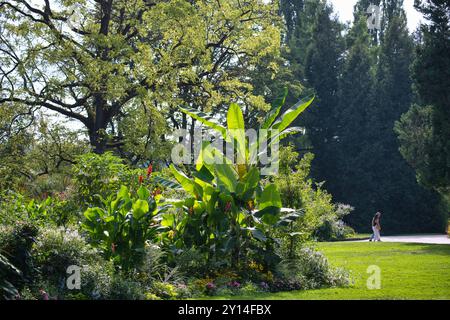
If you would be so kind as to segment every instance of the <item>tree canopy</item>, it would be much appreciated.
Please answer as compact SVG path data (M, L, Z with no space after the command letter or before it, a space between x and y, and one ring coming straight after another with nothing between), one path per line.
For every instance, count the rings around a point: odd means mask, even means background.
M27 107L29 115L43 108L77 120L87 129L90 141L96 152L104 152L110 140L108 134L120 136L114 123L127 115L129 107L144 104L168 115L173 121L175 126L180 125L169 111L181 104L190 104L207 109L219 107L230 100L243 101L253 108L268 108L263 98L253 95L251 82L242 71L254 68L265 57L278 54L280 39L275 5L261 0L245 1L150 1L146 0L126 1L118 0L84 1L53 0L37 4L32 1L15 0L0 2L0 38L1 88L0 105L4 108ZM274 68L270 60L266 58L267 68Z

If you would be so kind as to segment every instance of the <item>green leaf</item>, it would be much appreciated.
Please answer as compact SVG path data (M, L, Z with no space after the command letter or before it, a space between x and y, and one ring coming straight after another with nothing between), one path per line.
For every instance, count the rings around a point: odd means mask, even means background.
M245 127L243 114L241 109L238 104L234 103L230 105L227 115L227 121L228 129L245 130Z
M251 232L252 236L259 241L264 242L268 241L267 240L267 237L265 235L263 231L257 228L242 228L243 230L247 230Z
M175 221L175 217L174 214L163 214L162 217L161 226L168 227L173 227Z
M265 145L263 149L262 147L259 151L258 156L260 157L266 155L267 151L267 148L276 142L279 142L286 137L290 135L293 135L298 133L302 133L306 130L302 127L292 127L280 132L275 135L271 137L270 135L266 138L270 138L270 142Z
M89 221L94 221L98 218L103 215L103 211L99 208L97 207L93 207L95 208L88 208L84 213L85 218Z
M276 224L276 226L288 226L293 222L300 218L305 212L303 209L299 210L295 210L283 208L281 209L282 215L280 219Z
M230 105L227 115L227 121L229 138L229 142L233 142L236 146L237 154L237 158L238 164L245 164L247 159L246 152L246 144L245 127L243 114L241 108L236 104L234 103Z
M150 194L149 190L143 186L142 186L138 189L137 193L139 197L139 199L143 200L147 200L149 198Z
M278 130L281 132L285 130L307 107L309 107L314 100L314 96L305 102L305 100L309 98L308 96L308 98L300 100L298 103L291 108L286 111L280 118L280 119L275 122L271 128L274 129Z
M259 208L260 210L264 209L268 207L276 207L281 209L282 208L282 204L280 195L278 190L275 184L270 184L265 187L265 188L262 193L259 200Z
M184 204L186 207L190 208L194 206L196 201L195 198L186 198Z
M132 206L133 213L133 217L138 220L146 214L148 213L149 209L149 205L147 201L138 199L140 200L138 200L135 201Z
M196 197L201 197L202 195L202 188L194 181L190 179L183 173L177 170L173 164L171 164L169 168L174 175L176 179L181 185L185 191Z
M280 208L275 206L270 206L268 207L267 207L254 213L254 216L258 218L262 218L265 215L278 215L280 212Z
M156 176L152 176L152 181L157 184L163 187L171 189L181 189L182 187L181 185L173 181L166 179L162 177L158 176L154 175Z
M279 96L277 98L272 104L272 107L270 111L267 115L262 125L261 124L261 129L268 129L272 125L276 118L278 116L281 109L285 102L286 98L288 94L288 89L284 87L283 93Z
M117 196L117 200L124 198L127 198L129 195L129 191L127 187L122 185L119 190Z
M234 192L237 184L237 178L235 174L235 172L232 166L228 164L215 164L215 174L217 179L217 183L218 187L222 189L223 188L229 192L231 193Z
M225 137L226 139L226 128L221 125L214 120L213 117L205 113L197 111L197 110L190 108L181 108L180 106L180 110L191 117L205 125L221 133L224 139Z
M255 213L254 214L255 217L261 218L262 221L267 224L272 225L276 224L279 221L280 217L279 219L280 208L275 206L269 206Z
M239 198L244 201L248 201L252 199L255 191L259 183L260 179L260 174L258 168L254 167L252 167L248 173L244 176L243 181L243 185L242 189L243 190L238 193Z
M207 212L211 214L212 213L214 212L216 204L219 198L219 191L215 192L210 196L209 201L207 201L206 208Z
M196 178L200 180L211 184L214 178L213 174L203 165L200 170L201 171L194 172L193 175Z
M23 275L21 274L23 273L12 264L10 262L6 257L0 254L0 271L6 271L13 273L17 276Z
M211 143L205 140L202 144L202 148L196 163L196 171L200 171L203 166L206 167L212 174L214 171L214 164L216 161L216 154L222 154L221 151L211 145ZM226 161L222 163L227 163L231 164L230 160L224 157L223 161Z
M200 214L204 212L206 209L206 204L204 202L200 201L196 201L194 205L194 211L196 214Z
M165 203L169 204L175 207L180 209L181 208L182 208L185 202L184 200L174 199L165 199Z

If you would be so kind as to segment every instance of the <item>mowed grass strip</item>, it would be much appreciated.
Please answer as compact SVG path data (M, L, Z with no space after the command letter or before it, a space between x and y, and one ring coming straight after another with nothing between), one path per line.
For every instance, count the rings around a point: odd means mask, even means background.
M219 299L266 299L275 300L279 299L288 300L353 300L390 299L403 300L408 299L421 300L425 299L450 300L450 245L444 245L393 243L347 242L337 242L335 243L321 243L317 246L319 250L325 253L332 265L343 267L350 271L354 284L347 288L330 288L317 290L301 291L233 297L219 297ZM367 285L367 279L372 274L367 273L368 266L378 266L381 271L381 290L368 290Z

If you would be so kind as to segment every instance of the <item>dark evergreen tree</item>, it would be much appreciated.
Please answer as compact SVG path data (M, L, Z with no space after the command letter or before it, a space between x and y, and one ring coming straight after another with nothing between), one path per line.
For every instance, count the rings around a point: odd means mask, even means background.
M359 0L355 7L356 22L345 37L345 44L342 36L343 26L333 16L332 8L322 0L305 0L293 16L298 17L297 21L289 27L290 36L287 40L289 49L286 56L292 72L290 76L315 92L317 96L315 105L307 111L300 125L305 125L308 133L307 147L311 145L316 156L311 173L317 181L325 181L325 187L333 194L336 201L350 204L357 209L348 217L347 221L359 231L369 231L370 219L377 210L384 212L384 231L389 233L404 232L439 231L442 225L437 206L439 202L436 194L423 188L417 184L414 171L401 156L397 139L393 131L394 124L413 102L412 82L410 68L414 55L414 44L406 26L406 18L401 0ZM370 4L381 5L382 19L381 29L375 33L367 30L367 9ZM305 140L297 144L299 150L305 147Z
M290 39L293 33L296 29L300 14L303 12L305 0L280 0L280 14L284 17L286 26L286 39Z
M413 67L415 83L422 103L433 105L432 118L432 142L431 147L428 151L429 163L427 174L422 176L421 182L434 189L450 201L450 2L446 0L432 0L420 1L416 0L415 6L430 22L421 26L422 40L417 49L417 58Z
M305 74L306 82L309 87L313 88L316 94L316 101L314 106L308 110L305 116L305 124L308 130L308 136L313 146L316 157L313 170L314 176L321 181L327 181L331 179L335 176L335 170L334 153L335 147L337 126L336 117L336 111L338 103L338 78L341 71L341 64L343 56L344 44L342 33L343 26L334 15L332 7L320 0L315 20L313 25L311 41L306 51L305 64Z
M416 183L414 171L401 156L398 143L393 129L395 121L399 119L402 114L407 111L413 100L410 66L413 60L413 42L407 30L406 16L402 8L402 1L386 1L385 15L388 19L381 42L380 52L377 70L377 80L375 98L375 104L370 113L369 120L366 156L362 165L371 175L364 193L360 194L354 205L357 211L354 217L366 217L365 223L369 224L371 215L380 210L384 213L384 223L386 232L414 232L437 231L441 226L437 208L438 199L436 195L422 188ZM358 220L358 225L364 221Z
M383 211L384 229L388 233L405 232L438 231L442 225L442 216L437 208L438 199L435 194L424 189L416 183L414 171L400 155L398 143L393 130L394 122L400 118L401 114L407 111L413 99L412 82L410 75L410 66L414 56L413 43L406 26L406 18L401 1L384 1L384 20L386 24L380 46L369 40L363 13L359 13L360 21L356 23L347 36L348 53L346 57L342 75L340 80L338 120L339 124L337 151L337 177L328 180L328 189L334 194L337 201L352 204L356 210L347 220L359 230L369 230L371 218L376 211ZM359 1L360 6L365 7L366 3ZM355 11L361 10L356 6Z
M305 0L300 10L296 11L296 19L295 24L292 29L292 31L287 39L288 50L286 54L286 57L290 63L289 66L291 69L295 78L306 84L305 68L307 53L307 49L313 41L313 36L317 22L319 12L325 10L325 3L320 0ZM289 97L294 99L299 97Z
M353 204L359 204L362 197L371 196L368 181L371 181L371 173L365 165L370 147L368 143L368 135L370 123L370 113L374 106L375 72L374 68L375 58L371 52L371 38L368 32L365 15L361 15L347 36L348 53L343 68L342 76L339 83L339 101L336 120L338 124L337 137L335 152L335 157L330 161L335 161L337 165L336 176L327 179L329 191L333 194L337 201ZM353 216L351 221L354 225L361 226L367 223L367 215L362 214L365 210L358 210Z

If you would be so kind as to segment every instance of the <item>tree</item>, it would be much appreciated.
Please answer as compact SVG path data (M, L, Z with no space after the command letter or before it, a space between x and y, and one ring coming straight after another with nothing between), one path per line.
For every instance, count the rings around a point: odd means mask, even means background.
M414 173L398 152L398 143L393 129L395 121L399 119L401 115L408 110L413 100L412 81L410 74L410 69L414 56L412 39L408 33L405 14L400 3L395 2L401 7L389 9L397 13L389 18L381 42L377 71L375 103L369 115L368 137L367 139L368 147L365 151L365 158L361 165L371 174L366 182L367 186L357 203L352 203L356 208L359 218L365 217L365 221L358 221L358 224L367 223L374 212L381 210L384 214L384 223L386 232L399 232L406 231L410 232L441 231L442 221L437 206L438 200L436 195L422 188L416 183Z
M400 152L405 159L416 171L417 181L424 186L428 180L431 173L429 165L430 161L430 150L433 146L433 132L432 123L433 107L431 106L422 107L418 105L414 104L406 113L402 115L400 120L396 122L394 129L398 137L400 144Z
M366 14L367 10L371 4L378 6L382 5L382 1L384 0L358 0L354 7L354 20L357 21L361 16Z
M406 19L400 1L384 1L383 34L379 41L371 41L363 15L359 15L360 21L356 22L346 37L348 49L339 83L339 95L337 143L334 157L328 158L338 164L334 175L327 178L327 189L333 194L336 201L350 204L355 207L355 212L347 217L346 221L359 230L369 230L370 220L375 212L382 211L386 232L440 231L442 226L442 217L437 207L438 202L435 194L422 188L416 183L413 170L402 158L398 150L398 143L393 129L395 121L399 119L402 113L407 111L413 100L412 81L410 74L410 66L414 57L413 42L406 27Z
M333 153L336 134L336 109L338 102L337 96L338 88L338 78L340 73L344 44L341 34L342 30L342 26L336 17L332 17L333 12L332 8L324 2L320 1L313 27L311 42L306 50L305 69L305 75L308 85L313 88L317 95L317 100L316 105L307 112L305 119L305 124L308 129L308 136L312 143L316 158L314 175L319 181L326 180L334 175L334 166L333 162L329 160L333 157Z
M135 1L113 0L90 1L46 0L39 5L32 1L20 0L0 1L0 85L1 89L0 104L15 109L19 106L25 106L32 110L43 108L81 122L87 130L91 144L97 153L104 152L110 140L108 134L112 133L120 137L121 133L111 132L115 121L126 116L128 106L143 103L164 113L178 125L169 109L183 103L201 105L206 109L223 104L231 99L252 103L255 99L250 82L241 71L252 68L264 57L277 54L279 47L279 33L274 12L277 8L273 4L255 0L243 2L237 1L188 1L184 0L162 1L139 0Z
M442 0L430 0L422 1L416 0L415 5L416 9L423 13L429 22L421 25L422 40L417 47L417 56L413 68L413 74L416 87L422 103L432 105L431 115L432 119L432 142L427 154L429 161L427 162L426 175L418 173L421 183L437 191L442 195L450 199L450 83L450 33L450 2ZM424 170L417 167L419 171Z
M305 3L309 0L280 0L280 14L284 17L286 28L286 38L287 40L291 39L293 32L298 29L297 25L299 21L300 16L304 9Z
M328 188L338 201L356 205L361 197L367 197L370 193L365 191L368 187L367 183L371 178L371 173L365 165L368 150L372 147L368 142L371 123L370 118L371 111L374 107L375 91L375 64L376 58L373 54L371 48L372 42L367 29L366 16L360 15L357 21L346 36L346 40L348 48L341 76L339 80L339 102L337 110L337 122L336 145L333 160L336 164L337 169L334 177L327 177ZM362 226L367 217L363 216L360 222ZM355 213L353 221L359 220ZM357 213L365 212L363 210Z

